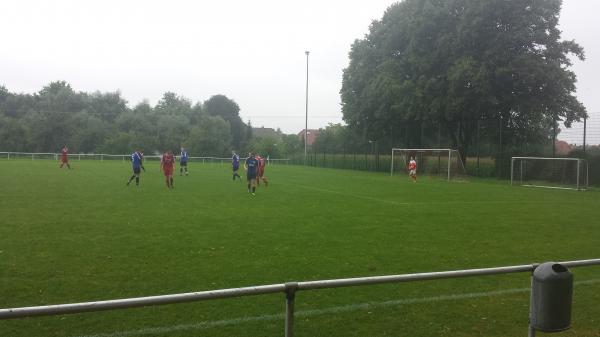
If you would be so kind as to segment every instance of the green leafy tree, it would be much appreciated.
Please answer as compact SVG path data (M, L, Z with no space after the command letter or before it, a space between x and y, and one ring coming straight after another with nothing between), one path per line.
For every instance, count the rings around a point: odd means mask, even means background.
M405 0L389 7L380 21L373 22L368 35L352 45L349 66L344 71L341 93L344 119L350 127L363 131L371 140L389 136L391 132L410 122L432 121L444 126L464 158L475 131L474 123L479 119L499 119L513 142L525 140L541 142L548 137L548 132L556 121L562 121L566 127L586 116L585 108L574 96L576 76L569 68L571 55L584 59L583 49L573 41L562 41L557 26L562 0Z
M223 95L215 95L203 103L203 108L206 113L211 116L218 116L230 123L233 146L239 149L245 147L249 139L248 131L246 126L241 119L239 115L240 108L236 102Z
M229 123L219 116L206 116L202 117L198 126L192 127L188 138L185 144L190 152L196 156L228 156L231 150L232 135Z
M281 139L270 137L262 137L258 138L253 138L250 148L252 152L255 152L266 158L268 156L271 158L281 158L285 150L284 146Z

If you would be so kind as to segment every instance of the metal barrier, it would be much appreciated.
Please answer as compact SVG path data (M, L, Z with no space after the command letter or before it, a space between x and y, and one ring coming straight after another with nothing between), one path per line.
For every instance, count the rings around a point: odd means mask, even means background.
M408 274L352 278L299 282L292 282L277 284L186 293L101 301L31 307L0 309L0 320L12 319L36 316L43 316L69 314L150 306L238 297L279 293L284 293L286 300L285 337L293 337L295 292L299 291L336 288L343 287L419 281L456 278L491 275L528 272L533 273L539 264L535 264L475 269ZM558 262L566 267L578 267L600 265L600 259L591 259L587 260ZM529 337L535 336L535 329L529 326Z

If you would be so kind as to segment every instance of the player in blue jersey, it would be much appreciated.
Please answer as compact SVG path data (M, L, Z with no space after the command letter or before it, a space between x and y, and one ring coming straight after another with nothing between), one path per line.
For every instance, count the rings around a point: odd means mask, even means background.
M139 186L139 179L140 173L142 169L145 171L145 169L143 165L143 155L141 151L137 150L135 152L131 154L131 158L133 173L128 182L127 181L127 185L128 187L134 178L135 178L136 182L136 186Z
M258 171L259 163L252 153L249 153L249 155L245 162L244 166L247 172L248 192L255 196L256 186L256 182Z
M184 170L187 177L188 173L187 165L188 161L188 154L184 147L181 147L180 158L180 176L183 175Z
M236 177L240 179L241 181L241 177L238 173L239 167L239 159L240 161L239 155L234 152L236 151L232 151L232 161L233 177L233 181L235 181Z

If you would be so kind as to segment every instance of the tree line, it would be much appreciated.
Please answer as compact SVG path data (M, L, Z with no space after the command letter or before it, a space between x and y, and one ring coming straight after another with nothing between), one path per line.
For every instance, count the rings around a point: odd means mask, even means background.
M124 154L136 149L142 149L148 154L160 153L168 149L175 151L183 144L193 156L229 156L232 149L241 153L252 150L276 156L302 146L283 134L279 139L271 140L253 139L251 123L244 123L239 115L240 108L235 101L223 95L215 95L203 102L192 103L189 99L171 92L166 92L154 107L146 101L129 108L126 101L119 92L95 93L77 92L65 81L56 81L42 88L39 92L32 94L12 93L5 86L0 86L0 142L2 151L39 152L56 152L66 143L72 152L87 153ZM271 149L277 142L279 146Z

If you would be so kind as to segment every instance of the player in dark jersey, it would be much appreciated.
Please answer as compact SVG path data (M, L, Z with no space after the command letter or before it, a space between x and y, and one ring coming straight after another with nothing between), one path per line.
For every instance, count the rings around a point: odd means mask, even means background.
M258 168L259 164L255 157L250 152L249 155L245 162L244 166L247 174L248 192L255 196L256 186L256 181L258 172Z
M173 154L171 150L168 150L168 151L164 153L161 159L161 169L163 172L165 176L166 180L166 184L169 189L173 189L173 174L175 162L175 159Z
M188 154L184 147L181 147L180 158L180 176L183 175L184 170L187 177L188 173L187 165L188 161Z
M65 164L69 170L70 169L71 169L70 165L68 161L68 149L66 145L65 144L61 150L61 163L60 168L62 168Z
M238 154L235 153L235 151L232 151L232 161L233 177L233 181L235 181L236 177L240 179L241 181L241 177L238 173L240 163L239 162L240 159Z
M139 181L140 173L142 169L145 171L145 169L143 165L143 155L141 151L137 150L135 152L131 154L131 160L132 164L133 174L128 181L126 185L129 186L133 179L135 178L136 182L136 186L139 186Z

